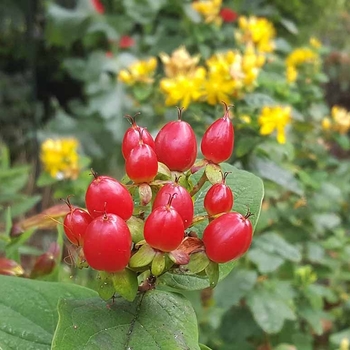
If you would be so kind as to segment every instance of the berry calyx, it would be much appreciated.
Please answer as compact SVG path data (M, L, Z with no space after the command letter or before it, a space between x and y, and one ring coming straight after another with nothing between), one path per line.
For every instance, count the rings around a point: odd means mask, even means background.
M166 184L160 189L155 198L153 204L152 208L153 210L158 207L163 206L167 204L169 198L169 194L172 195L176 194L176 200L172 201L172 205L182 218L184 226L184 229L186 229L192 224L194 213L194 206L192 198L188 191L176 182Z
M233 206L234 201L234 197L231 188L225 183L228 172L224 172L222 183L219 183L212 185L206 194L204 200L204 205L205 209L209 215L209 216L213 216L221 213L230 212Z
M252 225L249 219L250 213L245 216L237 212L230 212L222 215L210 222L203 232L203 242L205 246L207 256L213 261L219 263L224 263L240 257L247 251L251 243L253 231Z
M234 129L231 121L229 117L229 112L230 106L223 102L225 108L225 112L223 117L217 120L209 126L204 135L201 142L201 150L203 155L207 160L217 164L223 162L228 159L232 155L234 143Z
M112 177L106 176L97 176L97 174L93 172L95 179L90 184L86 192L85 199L86 207L93 218L95 218L106 212L120 216L123 220L127 220L131 217L133 210L133 201L131 196L127 189L122 184Z
M151 182L157 174L158 170L158 162L156 154L152 148L148 145L143 142L142 136L143 132L139 130L139 143L132 149L127 158L125 164L125 168L126 172L130 179L136 183Z
M163 127L158 133L155 140L155 150L157 155L158 161L163 163L172 171L176 171L183 172L191 168L196 159L197 153L197 145L195 133L190 125L181 119L183 109L178 109L178 120L167 123Z
M167 196L169 199L167 204L155 208L146 219L144 229L144 238L149 245L154 248L164 252L169 252L176 249L180 244L184 237L184 226L183 221L179 213L172 207L172 202L176 194Z
M140 133L142 138L143 143L148 145L155 151L155 143L151 135L146 128L140 126L136 124L135 117L141 113L137 113L134 117L127 115L124 117L130 122L131 126L125 133L122 142L122 152L124 159L127 159L132 149L139 145Z
M78 246L82 246L84 242L84 238L87 227L93 219L89 213L81 208L77 208L72 206L68 197L65 202L68 206L70 210L66 215L63 222L63 226L65 234L69 241L73 244Z

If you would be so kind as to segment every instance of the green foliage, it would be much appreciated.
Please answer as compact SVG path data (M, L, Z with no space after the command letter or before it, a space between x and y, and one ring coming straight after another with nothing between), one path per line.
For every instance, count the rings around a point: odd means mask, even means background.
M30 178L30 166L24 165L11 166L8 147L0 143L0 179L1 183L0 192L0 220L5 222L5 216L8 207L11 207L11 217L18 217L22 215L32 208L36 204L38 203L41 197L38 195L30 196L26 195L22 192Z
M235 195L234 209L244 214L248 209L254 213L255 236L249 252L240 260L217 266L201 261L214 283L219 282L214 290L208 289L210 282L203 273L168 272L159 277L156 290L137 297L131 305L117 297L114 304L108 304L95 298L96 293L78 287L2 278L0 285L8 303L1 316L14 322L7 329L27 329L28 320L5 313L11 311L10 306L37 318L37 323L30 323L30 337L24 348L49 348L57 320L56 307L60 292L63 299L59 303L60 320L54 339L54 348L65 348L64 339L74 348L87 341L109 345L111 340L137 348L155 348L155 335L161 335L164 349L178 348L183 340L191 349L246 350L261 348L280 350L294 349L309 350L337 349L350 338L349 273L348 259L350 251L349 229L350 175L348 133L340 134L334 129L322 130L322 120L330 114L323 88L328 79L321 68L328 48L319 49L319 71L312 65L298 66L298 79L292 83L286 81L286 58L296 47L296 43L309 48L308 39L314 35L339 47L345 47L343 22L330 20L349 8L347 2L303 1L227 1L223 5L245 15L267 16L277 26L276 50L268 56L253 88L234 98L235 153L222 169L233 172L226 178ZM202 16L191 7L191 2L165 1L104 1L106 14L98 14L90 1L79 0L76 7L65 8L59 0L48 3L45 27L45 49L48 57L55 57L60 67L50 69L58 80L70 78L70 86L79 87L66 101L59 98L48 103L54 115L37 134L40 140L54 136L74 135L80 142L84 153L92 158L92 165L99 172L122 176L120 144L127 124L121 116L142 111L140 123L155 134L165 122L174 119L176 109L165 107L165 97L157 85L164 74L159 57L160 52L169 53L184 44L191 55L200 54L200 66L213 54L233 48L244 51L245 47L235 39L233 32L238 30L238 23L224 23L219 27L212 23L204 23ZM11 218L23 214L40 199L35 196L29 197L21 194L29 178L29 166L10 166L8 152L2 148L1 160L0 213L3 222L0 247L7 257L19 262L23 251L34 231L28 230L16 239L10 238ZM1 73L1 87L12 85L12 89L3 89L0 104L7 130L14 131L12 121L33 113L28 103L30 86L24 77L10 74L7 70ZM262 135L259 117L263 106L291 106L292 121L286 128L286 144L277 143L274 135ZM153 84L128 86L116 80L118 73L132 62L157 55L158 65ZM222 114L220 106L194 101L186 110L185 117L200 137L208 125ZM13 1L7 1L7 9L16 15L18 25L6 27L6 45L0 49L10 56L22 56L26 52L20 44L17 51L13 45L22 34L24 2L15 6ZM44 294L50 305L44 315L40 302L36 314L20 304L31 296L5 294L6 290L24 290L27 285ZM348 65L343 55L330 56L326 70L333 80L340 79L345 92L347 88ZM78 182L67 186L55 181L56 197L76 193L80 202L89 179L87 171ZM80 283L89 285L94 278L84 271L59 267L54 278L68 280L71 272ZM101 275L99 294L108 300L115 292L113 281ZM203 214L203 198L210 184L206 184L195 196L195 214ZM131 301L135 296L135 282L132 276L124 279L126 290L121 290ZM195 317L190 303L178 294L166 293L168 289L180 291L190 299L198 317L199 335L198 341ZM4 333L0 339L0 347L22 340ZM129 35L135 42L130 48L119 47L122 35ZM51 186L55 180L42 174L39 179L39 186ZM200 179L202 170L186 179L193 185ZM191 228L200 235L206 224L204 220ZM259 219L263 187L258 175L264 180L265 196ZM22 118L21 126L31 125L31 121ZM45 325L40 321L49 315L51 321ZM66 299L66 287L75 299ZM335 90L330 102L339 101ZM175 317L176 325L169 321L171 314ZM168 331L179 336L170 339Z

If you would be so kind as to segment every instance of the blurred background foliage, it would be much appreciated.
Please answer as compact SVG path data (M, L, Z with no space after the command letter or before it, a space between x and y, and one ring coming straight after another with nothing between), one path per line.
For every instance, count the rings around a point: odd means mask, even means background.
M138 122L154 133L167 121L176 118L176 105L186 105L185 119L192 124L198 136L202 135L207 125L222 114L220 99L227 98L234 104L233 117L236 132L235 153L230 162L263 178L266 192L262 213L251 250L237 264L232 274L214 290L188 294L196 309L200 325L201 342L215 349L303 350L350 349L350 264L349 216L350 190L349 136L350 122L350 3L344 0L330 2L323 0L302 1L260 0L239 1L115 0L3 0L0 4L0 143L0 207L1 255L18 262L16 266L0 264L0 271L35 278L47 274L52 279L68 280L73 273L75 282L89 285L89 276L63 264L55 246L49 245L56 236L52 228L44 226L36 237L30 228L39 226L40 217L29 223L23 220L58 203L58 199L74 193L74 204L83 204L84 191L90 180L88 167L93 166L98 172L121 177L123 172L120 144L128 123L122 116L141 112ZM40 268L40 261L46 261L47 253L58 264L53 275L52 270ZM248 23L252 16L265 19L250 27ZM16 223L17 229L11 232L9 221ZM64 256L72 258L71 253L66 247ZM256 24L259 39L253 40ZM26 234L16 237L22 227Z

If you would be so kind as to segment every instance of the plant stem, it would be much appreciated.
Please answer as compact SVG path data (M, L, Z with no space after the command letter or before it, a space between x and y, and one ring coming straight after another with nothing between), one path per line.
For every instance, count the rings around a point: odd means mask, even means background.
M191 197L195 195L203 186L208 179L205 172L203 172L203 173L197 184L196 184L190 193Z

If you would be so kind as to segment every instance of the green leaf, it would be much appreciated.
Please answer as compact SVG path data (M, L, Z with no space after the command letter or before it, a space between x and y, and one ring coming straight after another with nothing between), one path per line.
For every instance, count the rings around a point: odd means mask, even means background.
M96 292L76 285L63 283L34 281L28 279L4 276L0 276L0 348L4 349L49 350L58 319L57 310L57 303L60 298L83 298L96 296Z
M269 290L263 287L261 287L251 291L247 297L247 303L252 313L255 320L263 330L267 333L277 333L282 329L283 325L286 320L295 320L295 314L286 302L286 301L281 298L282 297L272 290Z
M99 294L99 295L102 299L107 300L111 299L115 293L115 289L113 283L111 274L108 273L103 271L100 271L97 278L98 280L98 285L97 290Z
M276 183L280 185L286 189L295 193L299 195L303 195L303 191L300 184L291 172L287 170L282 168L274 162L265 158L256 158L251 163L252 168L255 169L256 173L263 178L267 179Z
M270 273L277 270L285 261L283 258L274 254L268 253L263 250L259 248L255 248L253 247L248 251L247 255L250 260L257 265L259 272L264 273Z
M291 33L294 34L298 34L298 29L295 23L290 20L285 18L281 18L280 21L283 26Z
M302 318L306 320L308 324L312 327L313 331L318 335L320 335L323 333L322 320L323 319L327 318L327 314L321 310L315 310L309 307L305 308L299 309L299 314Z
M74 300L62 299L58 306L59 316L59 321L52 344L52 350L74 349L75 350L92 348L99 349L162 349L167 350L184 349L199 350L198 339L198 328L195 313L189 301L182 296L174 293L156 290L152 290L138 296L132 304L120 298L115 299L114 303L107 304L98 298L94 298L82 300Z
M124 5L126 13L126 15L130 17L134 22L142 24L147 24L152 22L160 9L167 2L164 0L156 0L158 1L150 0L127 0L129 1L124 1Z
M339 346L344 339L347 339L350 343L350 328L348 328L336 333L335 333L330 336L330 339L331 343L332 343Z
M295 246L287 242L286 240L276 233L272 232L269 232L255 238L254 245L262 249L266 252L273 253L277 254L283 258L295 262L299 262L301 259L301 255L299 250Z
M256 272L244 269L237 269L232 271L228 277L217 286L214 290L214 298L218 307L221 307L227 310L232 306L238 303L254 286L257 280L258 276Z
M206 268L205 271L207 275L209 280L209 284L211 288L213 288L217 285L219 278L219 264L211 261L210 262Z
M175 272L171 272L173 273L168 272L158 278L157 283L161 285L165 285L179 290L190 291L201 290L210 287L209 281L207 277L193 274L178 274ZM232 261L225 264L219 264L219 281L225 278L231 271L236 263L236 261Z
M269 106L276 105L276 101L273 99L268 95L260 93L251 93L245 95L244 100L247 104L247 105L252 108L259 109L263 107L261 106Z
M199 344L200 350L213 350L207 346L203 344Z
M36 183L38 187L43 187L52 185L58 181L58 180L50 176L51 175L45 172L42 172L37 180L37 183Z
M115 291L119 294L124 298L130 302L134 300L136 296L138 288L138 282L136 273L126 268L122 271L118 272L112 274L111 277Z
M88 25L88 21L89 13L78 7L76 10L69 10L55 4L51 3L48 9L46 31L46 36L48 43L52 45L56 45L68 47L76 40L82 36Z

